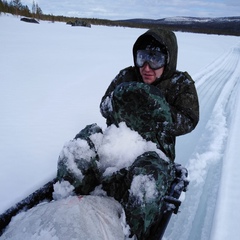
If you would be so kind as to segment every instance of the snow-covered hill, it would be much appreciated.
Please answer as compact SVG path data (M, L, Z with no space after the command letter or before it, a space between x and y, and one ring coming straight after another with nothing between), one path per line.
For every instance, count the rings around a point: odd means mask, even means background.
M240 16L230 17L220 17L216 18L204 17L186 17L178 16L176 17L170 17L154 20L156 19L135 19L121 20L116 22L123 23L128 23L144 26L149 26L151 25L157 27L168 27L177 31L193 32L200 33L215 34L240 36L240 31L239 27L240 21Z
M58 156L64 143L74 137L77 132L88 124L96 122L104 128L106 123L99 113L99 106L100 100L110 82L121 69L132 64L132 45L138 36L146 30L114 27L73 28L62 23L53 23L41 22L39 25L21 22L19 18L0 15L0 62L1 66L0 77L0 150L1 154L0 163L0 189L1 193L0 212L2 212L14 203L23 198L55 175ZM181 208L181 213L173 216L166 233L165 239L170 240L209 240L219 240L223 239L238 240L240 233L238 207L240 192L238 185L240 178L238 171L240 164L238 159L240 150L238 146L239 142L240 131L238 126L240 115L239 89L240 63L240 37L219 36L184 33L176 33L179 44L179 58L178 69L188 71L195 79L201 107L201 118L198 127L190 134L177 138L177 161L188 167L190 175L190 186Z

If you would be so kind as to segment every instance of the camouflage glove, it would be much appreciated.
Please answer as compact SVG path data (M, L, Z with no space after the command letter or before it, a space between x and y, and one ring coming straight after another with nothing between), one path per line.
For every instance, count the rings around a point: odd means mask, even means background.
M172 122L172 120L169 106L162 94L160 90L154 86L143 83L137 82L125 82L116 87L113 93L112 98L112 109L113 109L111 118L114 124L117 125L121 122L125 122L127 126L145 136L150 132L154 132L166 129Z

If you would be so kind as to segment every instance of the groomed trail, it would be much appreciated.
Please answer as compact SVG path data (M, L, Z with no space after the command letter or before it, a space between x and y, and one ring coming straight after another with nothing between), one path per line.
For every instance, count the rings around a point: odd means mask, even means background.
M189 190L181 208L181 213L173 217L165 235L165 239L170 240L176 239L187 240L197 239L206 240L213 240L234 239L240 235L240 230L239 226L240 218L238 210L240 195L239 187L240 179L239 168L240 170L240 160L235 158L240 155L239 141L240 139L240 129L239 125L240 119L240 44L231 48L231 50L214 61L206 68L194 76L199 97L200 107L200 121L198 126L194 132L181 138L181 143L177 144L177 151L178 159L185 163L189 171L190 185ZM189 149L189 152L181 152L182 148ZM226 219L231 219L230 223L226 225Z
M177 157L176 162L180 161L185 164L189 171L190 186L186 194L186 198L182 197L183 202L180 208L181 213L173 216L162 240L224 240L226 239L233 240L237 239L240 234L239 224L240 218L237 209L240 197L239 185L240 179L239 171L240 163L236 156L240 156L240 150L239 146L240 132L239 126L240 116L240 88L239 84L240 78L240 44L238 44L199 73L194 77L199 96L201 117L199 124L194 132L181 138L182 138L177 145ZM34 213L34 209L25 215L33 219L41 219L42 223L46 221L44 212L51 210L54 221L51 220L52 225L51 230L48 224L43 226L41 222L34 220L37 224L33 225L23 215L18 217L17 221L12 224L17 224L13 231L8 230L3 236L3 239L13 239L21 233L21 239L25 238L26 234L31 235L36 239L44 239L46 236L51 239L60 239L64 238L64 233L70 236L68 231L59 235L59 230L63 224L66 228L68 219L78 225L68 226L74 228L70 231L72 237L80 236L82 240L89 234L106 239L111 239L113 235L115 239L122 239L121 230L121 223L117 224L120 219L118 219L120 208L114 206L115 202L109 210L110 203L107 208L103 207L108 199L97 198L100 202L96 209L92 212L92 217L79 218L79 215L84 216L83 212L87 209L93 209L92 203L87 201L87 205L78 204L75 206L70 198L67 203L57 202L55 208L47 205L39 209L43 212ZM94 222L91 226L101 222L101 227L94 232L83 226L90 220ZM110 219L116 218L112 222L113 226L109 228L108 215ZM54 214L59 217L62 216L59 221L55 221ZM23 226L28 227L28 231L22 233ZM74 215L75 210L80 208L80 212ZM225 219L232 219L229 223ZM105 209L100 212L101 207ZM26 221L22 222L21 217ZM82 225L82 230L78 230ZM88 230L85 234L84 229ZM186 149L184 152L180 149ZM116 233L120 234L118 237Z
M21 200L50 180L55 177L58 157L64 143L72 138L88 124L95 123L105 127L105 121L99 111L99 102L111 80L121 69L132 64L132 45L138 36L146 30L140 29L116 28L100 26L92 26L92 28L72 28L63 23L51 23L43 21L39 24L24 23L17 17L1 15L0 20L0 60L1 64L0 77L0 150L1 154L0 187L1 191L0 214L17 202ZM239 127L240 117L240 45L239 37L230 36L195 34L176 32L179 45L179 70L188 71L195 81L199 96L200 106L200 123L192 133L177 138L176 161L189 169L189 189L183 199L179 214L173 215L165 234L163 240L239 240L240 232L239 198L240 166L240 131ZM43 239L58 240L57 235L46 226L46 231L33 231L37 240ZM88 229L96 230L95 221L88 221ZM102 215L93 211L93 218L99 223ZM116 213L117 218L112 224L120 221ZM113 206L103 203L103 207ZM30 212L33 218L39 217ZM18 232L16 240L21 239ZM67 215L61 211L60 215ZM127 145L127 141L121 142Z

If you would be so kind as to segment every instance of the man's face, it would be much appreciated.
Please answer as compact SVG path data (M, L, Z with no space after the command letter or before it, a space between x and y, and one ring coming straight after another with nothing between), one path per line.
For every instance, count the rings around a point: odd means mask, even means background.
M142 66L144 67L139 68L140 72L141 75L144 82L144 83L151 84L158 78L161 76L164 70L164 67L162 67L158 69L154 70L151 68L150 67L148 63L147 62Z

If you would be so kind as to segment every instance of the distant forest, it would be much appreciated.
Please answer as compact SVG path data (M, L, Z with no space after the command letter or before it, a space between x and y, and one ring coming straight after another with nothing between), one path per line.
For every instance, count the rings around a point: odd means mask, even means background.
M110 20L98 19L93 18L91 19L82 18L70 17L62 16L58 16L51 14L44 14L41 8L38 3L33 0L31 8L28 7L30 6L24 5L22 4L21 0L14 0L8 1L4 0L0 0L0 14L3 13L9 13L15 15L22 16L39 20L42 20L54 22L56 21L61 22L74 22L78 20L83 20L88 23L90 24L101 25L112 25Z
M23 5L21 2L21 0L11 0L10 2L2 0L0 0L0 12L13 14L14 15L18 15L27 17L31 17L35 18L40 19L43 14L44 13L42 11L37 2L36 4L34 0L33 1L31 11L27 5Z
M74 17L58 16L51 14L44 14L37 2L33 0L32 5L30 9L27 5L23 5L20 0L14 0L8 1L4 0L0 0L0 13L8 13L25 17L33 20L37 19L38 21L41 20L53 22L65 22L73 26L84 26L91 27L91 25L117 26L137 28L152 28L154 27L166 29L174 31L201 33L209 34L228 35L240 36L240 17L231 17L215 18L211 19L201 18L197 19L193 17L189 17L187 21L178 20L180 21L173 21L166 19L160 19L156 20L150 19L139 19L119 20L117 21L104 19L90 18L78 18Z

